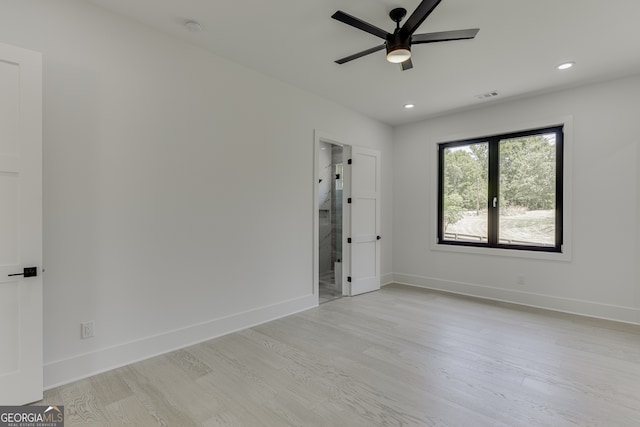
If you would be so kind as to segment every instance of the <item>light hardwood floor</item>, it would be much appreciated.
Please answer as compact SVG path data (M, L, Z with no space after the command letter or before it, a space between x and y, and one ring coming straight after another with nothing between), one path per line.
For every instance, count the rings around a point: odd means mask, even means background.
M601 426L640 426L640 327L505 304L489 302L392 284L378 292L333 301L317 308L45 392L44 404L65 404L66 425L197 426Z

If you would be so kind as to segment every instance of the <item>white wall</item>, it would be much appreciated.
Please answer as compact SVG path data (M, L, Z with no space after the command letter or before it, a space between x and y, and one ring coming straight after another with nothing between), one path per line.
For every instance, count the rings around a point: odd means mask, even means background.
M392 220L391 171L391 128L311 94L286 85L82 1L64 0L0 1L0 41L44 53L44 131L45 383L47 387L313 306L317 301L312 295L313 136L315 128L340 138L344 143L371 147L383 151L383 233L391 235ZM96 338L80 341L80 321L96 320ZM391 274L391 244L383 246L382 274Z
M393 276L396 281L433 288L631 322L640 323L640 282L638 266L640 262L640 119L640 76L638 76L511 102L507 102L400 127L394 129L394 213ZM431 242L435 237L436 218L432 203L438 195L432 173L437 164L435 144L448 135L480 136L511 129L521 124L545 122L572 115L573 191L565 197L573 197L573 214L565 224L573 234L571 261L556 261L434 251ZM518 275L525 276L525 285L517 285Z

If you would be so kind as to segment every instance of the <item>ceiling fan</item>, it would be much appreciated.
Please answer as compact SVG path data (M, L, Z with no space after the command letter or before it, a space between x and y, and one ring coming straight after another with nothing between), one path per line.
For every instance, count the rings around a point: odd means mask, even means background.
M407 13L405 8L396 8L390 11L389 16L397 24L393 33L389 33L369 23L339 10L333 14L332 18L385 40L383 44L334 61L340 65L386 48L388 61L394 63L400 63L403 71L413 68L411 57L411 46L415 44L422 44L474 38L480 29L470 29L418 34L413 34L422 23L433 11L437 7L441 0L423 0L400 28L400 23Z

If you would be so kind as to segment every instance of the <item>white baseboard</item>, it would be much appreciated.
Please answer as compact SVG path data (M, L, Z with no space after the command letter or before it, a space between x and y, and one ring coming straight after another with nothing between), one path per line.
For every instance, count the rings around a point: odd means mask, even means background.
M381 276L381 286L384 286L389 284L394 283L394 277L393 273L389 273Z
M65 359L44 364L44 386L45 390L49 389L156 356L254 326L310 309L318 306L317 294L302 297L263 307L239 313L225 317L147 337Z
M561 312L633 324L640 324L640 309L630 307L605 304L594 302L526 292L467 283L457 282L406 274L394 273L393 278L395 283L470 296L486 299L517 304Z

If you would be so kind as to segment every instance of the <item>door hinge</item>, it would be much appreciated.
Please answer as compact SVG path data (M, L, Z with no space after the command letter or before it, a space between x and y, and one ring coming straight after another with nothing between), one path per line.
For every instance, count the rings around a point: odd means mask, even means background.
M348 244L352 243L352 239L350 237L347 239L347 243L350 243Z
M347 201L348 204L351 204L352 202L352 198L348 198Z
M347 278L347 282L351 283L350 282L352 281L351 276L348 276Z
M347 162L348 165L351 165L352 163L352 159L348 159Z

